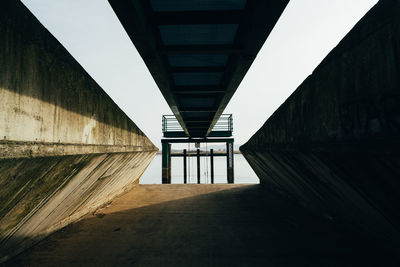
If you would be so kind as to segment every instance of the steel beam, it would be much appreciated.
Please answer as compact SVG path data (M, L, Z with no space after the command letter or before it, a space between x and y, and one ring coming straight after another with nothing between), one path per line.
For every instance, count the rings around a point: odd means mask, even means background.
M167 143L162 143L162 184L170 184L171 182L171 144Z
M228 142L226 143L227 161L227 180L228 184L233 184L234 182L234 155L233 146L233 142Z
M210 166L211 180L211 184L214 184L214 153L213 149L210 149Z

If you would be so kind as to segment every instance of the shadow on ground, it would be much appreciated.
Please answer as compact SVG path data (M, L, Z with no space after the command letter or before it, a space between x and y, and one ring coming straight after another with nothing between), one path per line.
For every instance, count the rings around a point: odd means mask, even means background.
M139 185L122 197L114 201L112 205L90 216L55 233L32 248L8 262L6 265L55 266L73 265L120 266L132 265L137 266L398 266L399 261L385 246L384 241L368 239L339 227L330 219L317 217L309 213L290 200L274 194L266 190L260 185L215 185L213 190L213 185Z

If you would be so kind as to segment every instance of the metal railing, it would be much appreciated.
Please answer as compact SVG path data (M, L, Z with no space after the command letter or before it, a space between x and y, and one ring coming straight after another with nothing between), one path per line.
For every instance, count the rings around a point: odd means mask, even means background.
M162 118L162 131L164 134L170 132L184 132L184 131L178 121L174 115L163 115ZM219 132L232 132L233 130L233 118L232 114L222 114L217 122L214 126L212 130L212 131Z
M163 133L170 132L184 132L184 130L183 129L174 115L163 115L162 118L162 131Z
M232 132L233 130L233 118L232 114L222 114L217 122L214 126L212 130L213 131L227 131Z

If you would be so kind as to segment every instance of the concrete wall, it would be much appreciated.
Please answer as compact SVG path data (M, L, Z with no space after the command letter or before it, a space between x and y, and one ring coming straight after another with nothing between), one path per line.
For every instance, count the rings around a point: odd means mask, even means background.
M329 221L338 223L362 234L366 234L399 247L400 211L400 0L387 0L380 2L368 13L300 86L267 121L257 133L240 149L265 186L288 196L323 216Z
M3 0L0 4L0 173L0 259L4 260L35 242L44 236L105 204L135 184L158 150L145 135L119 108L62 46L39 22L19 0Z

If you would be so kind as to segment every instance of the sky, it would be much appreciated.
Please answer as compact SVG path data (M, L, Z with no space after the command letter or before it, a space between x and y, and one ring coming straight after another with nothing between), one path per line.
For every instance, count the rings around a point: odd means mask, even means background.
M233 114L235 143L240 145L245 143L289 96L312 72L322 60L341 40L372 6L376 4L378 0L291 0L224 112ZM39 20L63 45L91 76L150 139L156 145L160 148L161 130L161 118L163 114L172 114L171 111L137 51L114 13L107 0L21 0Z

